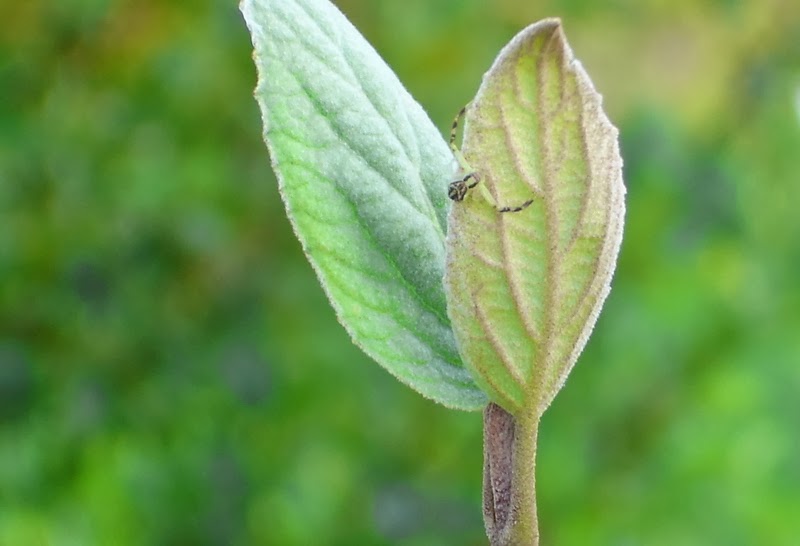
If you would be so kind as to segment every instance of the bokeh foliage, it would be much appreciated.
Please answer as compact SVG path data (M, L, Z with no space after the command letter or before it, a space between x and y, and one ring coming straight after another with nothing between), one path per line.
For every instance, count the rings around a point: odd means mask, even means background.
M321 292L283 213L260 134L249 39L233 1L33 1L0 3L0 388L0 545L171 544L485 544L480 515L480 416L444 410L402 386L352 346ZM520 27L545 16L560 15L573 48L604 95L609 115L621 129L629 212L614 288L580 363L541 424L538 489L543 544L794 545L800 504L800 213L800 4L784 0L642 2L429 0L344 0L339 3L444 131L458 108L470 98L497 51Z

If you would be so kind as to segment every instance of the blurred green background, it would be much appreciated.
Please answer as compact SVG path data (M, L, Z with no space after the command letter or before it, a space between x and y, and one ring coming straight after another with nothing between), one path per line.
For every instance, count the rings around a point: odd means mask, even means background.
M0 5L0 546L57 545L485 545L480 512L481 415L446 411L405 388L353 347L318 286L285 217L262 140L249 38L234 1L28 0ZM442 130L473 93L498 50L524 25L546 16L560 15L575 51L604 95L610 117L620 126L630 212L614 289L580 363L542 422L537 489L544 545L791 545L800 544L800 3L791 0L639 1L541 0L340 0L340 7L381 53Z

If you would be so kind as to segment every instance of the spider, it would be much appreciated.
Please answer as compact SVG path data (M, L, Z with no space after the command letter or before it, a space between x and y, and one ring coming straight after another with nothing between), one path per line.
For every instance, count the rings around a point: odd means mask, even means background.
M481 179L479 174L469 169L468 164L455 143L457 130L460 119L464 116L467 106L463 106L452 123L449 145L459 163L467 170L471 171L462 178L451 182L448 187L448 197L452 200L458 202L463 201L469 190L475 187L480 183ZM488 191L482 192L497 211L501 213L522 211L532 203L534 199L529 199L520 205L512 207L508 206L501 207L496 204Z

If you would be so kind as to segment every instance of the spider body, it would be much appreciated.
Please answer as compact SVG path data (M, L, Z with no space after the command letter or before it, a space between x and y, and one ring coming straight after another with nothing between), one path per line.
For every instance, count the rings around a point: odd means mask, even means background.
M464 171L469 172L462 178L451 182L448 187L448 197L455 202L459 202L463 201L469 190L480 184L481 178L477 172L472 171L455 143L456 139L457 128L460 120L465 114L467 105L460 110L452 124L449 144L456 158ZM507 206L501 207L496 204L490 194L485 188L481 188L486 198L494 207L497 211L501 213L522 211L532 203L534 199L530 199L518 206L512 207Z
M448 197L452 200L458 202L463 201L469 189L474 188L480 181L480 176L476 173L470 173L463 178L452 182L448 185ZM472 179L472 183L468 182Z

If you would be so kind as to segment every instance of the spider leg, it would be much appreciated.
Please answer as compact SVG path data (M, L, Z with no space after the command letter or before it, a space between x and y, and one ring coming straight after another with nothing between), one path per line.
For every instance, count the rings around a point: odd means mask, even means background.
M449 145L463 173L464 172L474 172L456 144L457 131L460 121L464 116L469 105L466 106L462 107L456 116L451 127L450 139L449 140Z
M450 138L449 143L450 147L455 153L458 149L455 143L456 139L458 124L459 126L460 121L464 116L466 111L467 105L466 105L460 109L453 122L451 127Z
M528 200L521 205L514 207L508 207L496 208L498 212L502 213L511 212L518 212L523 210L529 206L533 202L533 198Z

